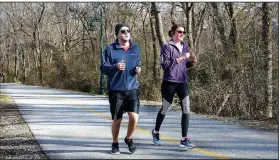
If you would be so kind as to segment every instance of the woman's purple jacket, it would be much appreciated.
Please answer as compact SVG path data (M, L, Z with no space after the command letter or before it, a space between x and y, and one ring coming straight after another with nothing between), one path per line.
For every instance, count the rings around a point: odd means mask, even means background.
M189 50L188 45L184 42L182 40L183 47L182 54L179 50L172 39L165 44L163 46L161 50L161 65L164 71L163 78L164 81L175 82L180 83L184 83L188 82L187 74L186 69L186 64L189 63L187 60L182 60L181 62L177 62L176 59L177 58L181 56L185 56L188 51L189 53Z

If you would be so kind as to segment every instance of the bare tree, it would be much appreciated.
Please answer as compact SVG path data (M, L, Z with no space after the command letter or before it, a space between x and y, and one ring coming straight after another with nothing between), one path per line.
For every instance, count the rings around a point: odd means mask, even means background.
M225 3L225 6L229 16L231 24L231 27L229 37L229 41L230 41L232 45L229 46L231 46L231 50L236 58L237 58L237 54L239 53L237 53L239 50L238 39L237 26L236 21L236 17L234 17L234 3L230 2L231 3L226 2L228 3Z
M200 10L198 15L197 22L195 24L194 31L195 29L194 34L194 45L193 43L194 47L193 46L194 50L194 54L195 53L198 59L200 51L201 46L199 45L201 34L202 33L205 19L206 11L208 9L208 5L209 4L205 3L202 10Z
M141 58L146 61L144 61L145 63L145 67L144 71L146 75L149 70L149 66L148 68L149 64L148 57L148 42L146 34L142 34L142 35L144 42L144 47L145 59ZM151 15L147 15L149 14L149 5L145 4L147 5L143 4L143 7L145 5L146 12L145 10L144 16L142 16L142 32L144 33L148 33L147 25L146 24L148 19L146 18ZM152 33L153 31L155 29L152 29ZM156 43L155 41L154 39L154 43ZM152 25L151 22L150 25Z
M142 87L140 89L142 99L156 101L160 101L160 83L159 76L162 71L159 64L159 55L160 47L165 43L167 32L172 22L179 23L186 25L187 37L191 52L200 57L195 69L188 70L189 75L191 98L194 112L252 119L257 119L264 116L276 122L278 111L278 95L277 90L278 76L276 72L278 68L278 23L271 24L274 19L278 19L278 3L214 3L177 2L157 3L153 2L137 3L126 3L80 2L78 3L0 3L1 14L0 19L0 71L4 73L6 82L13 82L16 76L17 81L24 82L26 76L26 84L45 85L52 87L77 90L94 93L99 89L100 37L100 22L95 22L101 17L99 13L101 9L103 14L104 38L105 46L117 39L114 32L115 23L125 22L131 25L133 39L141 47L143 75L138 77ZM18 55L21 44L25 48L26 62ZM276 88L272 90L272 81ZM272 24L275 30L270 29Z
M156 3L154 2L150 3L153 5L151 6L152 8L151 10L154 16L156 21L155 22L156 31L160 47L162 47L165 42L166 42L165 37L163 31L163 27L162 22L161 15Z
M271 37L271 23L270 12L269 4L265 2L263 3L262 4L262 34L263 48L264 54L266 57L266 64L265 68L266 72L266 77L265 96L266 114L266 118L272 118L272 97L272 90L272 64Z
M194 6L193 2L181 2L181 6L184 11L185 15L187 19L187 28L186 26L187 30L188 39L189 47L192 48L193 48L194 44L193 39L193 17L192 13L193 15L192 9L193 11L193 4Z
M216 26L219 32L219 37L220 35L221 42L223 45L223 47L224 51L228 50L228 42L226 36L224 23L222 18L219 12L218 6L217 3L213 2L214 3L211 3L213 11L213 16L215 23Z
M171 23L176 22L177 21L176 12L176 5L173 1L173 3L171 3L171 7L172 5L170 14L171 16Z
M153 52L154 58L153 63L154 61L153 66L153 76L155 77L157 76L157 72L158 60L157 62L158 56L158 51L156 43L157 39L157 34L154 23L157 23L153 21L153 18L151 14L150 16L150 25L152 36Z

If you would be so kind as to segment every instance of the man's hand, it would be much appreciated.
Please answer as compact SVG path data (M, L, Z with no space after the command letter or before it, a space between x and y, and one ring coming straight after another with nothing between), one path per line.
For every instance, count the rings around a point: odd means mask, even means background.
M137 75L139 75L141 71L141 68L140 67L136 67L135 71Z
M117 66L118 70L124 70L125 68L125 63L121 62L116 64L118 65Z

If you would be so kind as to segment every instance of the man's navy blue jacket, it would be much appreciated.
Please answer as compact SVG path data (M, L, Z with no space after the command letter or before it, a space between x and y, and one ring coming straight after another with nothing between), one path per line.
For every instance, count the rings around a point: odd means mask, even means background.
M136 67L140 67L141 63L141 58L140 49L138 45L130 39L130 46L128 50L126 51L120 46L117 40L115 42L107 46L107 47L102 55L102 57L101 72L108 76L107 83L107 89L110 91L125 91L129 90L138 89L139 85L137 80L136 77ZM117 65L120 61L125 63L125 69L123 70L118 70Z

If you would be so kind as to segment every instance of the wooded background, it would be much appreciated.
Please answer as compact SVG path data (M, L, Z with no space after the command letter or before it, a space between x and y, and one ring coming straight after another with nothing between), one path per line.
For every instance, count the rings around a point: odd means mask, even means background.
M99 18L102 11L104 22L104 47L115 40L114 26L120 22L128 23L131 27L133 40L137 42L141 48L142 62L142 74L139 78L140 83L141 99L146 100L161 101L160 89L162 74L162 70L159 64L159 57L161 46L169 39L168 32L173 22L184 24L187 32L185 40L189 43L192 53L197 56L198 62L196 66L188 71L191 100L191 110L196 113L234 117L242 119L269 119L278 123L278 80L279 32L278 23L279 16L278 3L205 3L183 2L166 3L144 2L142 3L0 3L0 59L1 71L4 75L5 82L13 82L75 90L97 94L99 89L100 68L100 23L91 23L91 18ZM178 103L178 98L174 98L175 104Z

